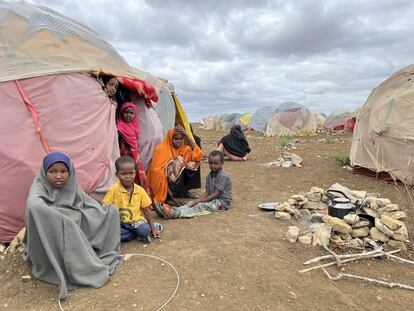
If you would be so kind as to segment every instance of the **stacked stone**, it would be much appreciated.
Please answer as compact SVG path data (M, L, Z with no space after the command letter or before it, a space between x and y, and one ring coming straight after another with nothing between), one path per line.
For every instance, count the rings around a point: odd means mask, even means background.
M364 200L362 211L371 216L375 219L374 226L370 228L370 222L354 213L350 213L342 219L322 214L321 210L326 212L328 199L323 189L313 186L309 192L291 196L286 202L277 204L274 217L280 219L291 219L292 216L297 219L305 215L309 215L313 214L311 219L317 219L323 222L314 229L312 233L307 233L300 235L300 229L295 226L289 227L286 237L289 241L294 242L298 240L304 244L323 245L327 245L331 239L336 242L341 243L345 242L350 246L361 247L365 244L374 241L380 244L384 244L389 248L405 248L404 243L408 238L408 229L403 221L407 216L399 207L397 204L392 204L390 200L386 198L376 198L370 197Z

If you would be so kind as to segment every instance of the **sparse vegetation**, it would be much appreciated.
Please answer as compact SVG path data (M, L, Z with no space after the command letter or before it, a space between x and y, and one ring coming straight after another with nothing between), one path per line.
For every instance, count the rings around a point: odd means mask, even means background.
M327 137L325 142L327 143L325 144L333 144L337 143L337 140L336 139Z
M289 137L284 137L286 138L282 138L279 142L279 145L282 150L285 149L286 149L292 146L293 144L293 142L291 138Z
M350 165L350 160L349 155L345 154L338 154L334 156L335 161L340 165L344 166L346 165Z

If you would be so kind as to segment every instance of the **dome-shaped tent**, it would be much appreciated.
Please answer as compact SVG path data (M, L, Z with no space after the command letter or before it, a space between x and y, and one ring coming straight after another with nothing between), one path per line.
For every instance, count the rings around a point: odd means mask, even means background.
M149 102L158 98L157 92L164 82L146 73L130 67L111 45L103 40L93 31L87 27L48 8L37 6L21 1L0 1L0 107L0 161L1 165L0 184L0 242L9 242L24 225L24 217L28 192L34 177L38 174L42 158L49 151L62 151L68 154L74 161L80 186L88 193L103 194L115 179L113 162L119 155L115 117L115 106L111 104L100 83L90 75L104 73L117 76L125 88L130 89L132 94L144 102L141 111L144 116L152 113L154 124L151 134L162 129L154 111ZM142 135L147 132L141 130L140 139L140 149Z
M351 111L343 109L340 109L335 111L328 116L325 121L325 127L332 131L344 131L346 127L347 123L348 120L352 118L351 115L352 115Z
M414 151L414 128L413 124L414 116L414 64L399 71L394 74L372 91L366 102L362 107L358 115L352 141L350 156L351 164L355 166L363 167L378 173L386 172L395 179L398 179L410 185L414 185L414 166L412 158Z
M258 108L253 114L250 120L249 128L259 132L265 132L267 124L272 117L275 111L275 108L270 106L265 106Z
M277 112L271 119L268 123L265 131L266 136L282 136L299 134L308 135L314 135L316 132L316 120L314 114L306 107L297 103L289 102L281 105L277 108Z

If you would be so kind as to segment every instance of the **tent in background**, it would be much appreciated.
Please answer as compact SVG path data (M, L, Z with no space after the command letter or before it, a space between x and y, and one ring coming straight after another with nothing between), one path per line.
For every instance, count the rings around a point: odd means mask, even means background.
M330 130L333 131L344 131L346 127L347 123L348 120L351 119L351 111L342 109L335 111L328 116L325 121L325 127Z
M250 125L251 117L252 119L252 115L251 113L247 113L243 115L239 118L241 124L245 126L243 127L248 127Z
M274 107L268 106L264 106L259 108L253 113L253 114L250 120L249 128L253 129L255 131L261 132L265 132L266 130L267 124L272 117L276 109Z
M355 167L361 167L372 171L376 174L387 173L392 177L410 185L414 185L414 167L412 157L414 150L414 128L413 124L414 116L414 82L413 78L414 72L414 65L410 65L394 74L372 91L366 102L362 107L358 115L352 141L350 156L351 164Z
M266 128L265 135L268 136L286 136L299 134L300 135L316 135L316 120L314 114L306 107L300 104L291 102L281 104L277 109L277 112L269 121Z

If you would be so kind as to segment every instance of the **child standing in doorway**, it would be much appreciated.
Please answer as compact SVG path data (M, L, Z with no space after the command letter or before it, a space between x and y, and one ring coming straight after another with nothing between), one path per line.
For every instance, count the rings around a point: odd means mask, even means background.
M152 201L146 192L143 188L134 183L134 179L136 175L136 163L131 157L123 156L116 160L115 164L116 168L116 176L120 180L111 186L103 200L103 204L107 205L114 204L119 209L121 224L121 242L129 241L136 239L151 243L150 233L155 238L159 238L162 230L162 225L158 223L154 223L152 218L151 209Z
M121 156L128 156L134 159L135 163L136 163L137 173L135 177L135 182L139 185L144 188L147 193L149 193L149 187L148 180L146 176L144 167L139 156L138 145L139 133L140 133L138 121L137 109L136 105L131 102L125 102L120 108L119 115L117 121L117 127L119 134L119 140L120 152Z

